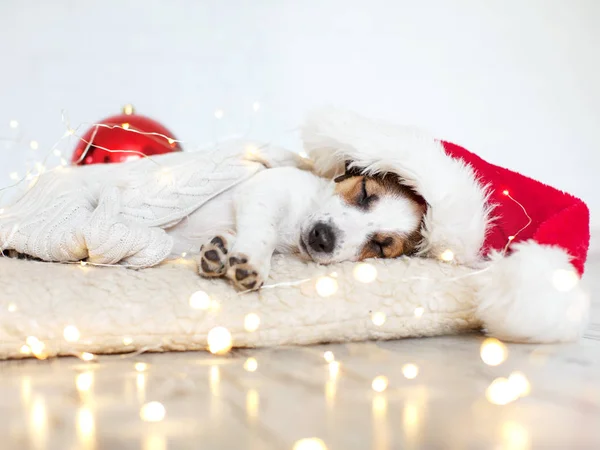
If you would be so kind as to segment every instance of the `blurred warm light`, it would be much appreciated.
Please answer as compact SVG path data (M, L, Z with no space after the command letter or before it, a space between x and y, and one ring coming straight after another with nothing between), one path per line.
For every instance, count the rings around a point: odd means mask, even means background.
M481 358L485 364L492 366L496 366L500 364L506 360L507 356L507 348L502 342L497 339L493 338L488 338L483 341L480 350L480 354Z
M93 384L93 373L89 371L81 373L77 375L75 381L77 390L81 392L86 392L90 390Z
M33 150L37 150L39 147L39 143L37 141L33 140L30 143L30 148Z
M515 400L519 397L519 393L509 381L508 379L502 377L494 380L486 390L486 398L492 403L498 405L505 405Z
M123 339L123 344L127 346L133 343L133 339L131 337L127 336L126 335Z
M87 262L85 261L80 261L80 265L83 267L85 267L87 264Z
M209 381L210 389L213 396L218 396L219 394L220 375L220 371L218 366L211 366L210 368Z
M137 373L136 378L136 387L137 397L139 402L143 402L145 399L146 377L146 373Z
M175 140L171 138L167 138L169 144L172 145L175 143Z
M142 362L138 362L134 364L134 367L137 372L143 372L147 370L148 366L148 364Z
M209 351L214 354L222 354L227 353L231 349L232 345L232 337L230 332L224 327L215 327L209 331L207 338Z
M130 124L128 123L124 123L123 122L122 127L124 130L128 130L130 128Z
M161 403L156 401L154 401L144 404L140 410L140 416L143 421L150 422L158 422L163 420L166 414L165 407Z
M337 388L335 379L331 380L326 381L325 389L325 394L327 406L331 408L332 407L334 406Z
M189 304L191 308L197 309L201 309L205 310L209 308L211 304L211 300L209 295L204 291L200 290L195 292L190 296L189 300Z
M454 253L450 249L446 249L440 256L440 258L442 261L449 262L454 260Z
M372 409L373 413L376 417L380 417L384 416L387 412L387 400L385 396L383 395L377 395L373 398L372 403Z
M328 450L323 440L316 438L307 438L296 441L293 447L293 450Z
M379 326L383 325L385 323L386 319L386 314L382 312L376 312L372 314L371 319L374 325Z
M19 176L17 172L12 172L9 174L9 178L14 181L17 181L19 178Z
M371 283L377 279L377 271L374 265L367 263L359 263L355 265L353 272L354 278L358 281L364 283Z
M423 316L424 312L424 308L422 307L416 307L414 311L414 316L418 318L422 316Z
M246 413L249 418L254 419L258 417L259 403L259 395L257 391L251 388L246 395Z
M34 443L33 448L47 448L48 419L46 405L44 399L41 397L36 397L33 401L30 410L30 415L29 420L31 429L30 434Z
M513 450L529 450L531 447L531 443L529 434L526 428L522 425L513 421L507 421L502 426L502 434L503 444L502 448Z
M517 371L513 371L508 377L508 381L514 391L517 392L520 397L526 396L530 393L531 387L529 382L527 378L523 373Z
M414 401L409 400L405 402L403 410L403 423L405 430L407 434L411 434L414 429L418 424L418 420L419 416L418 407Z
M259 327L260 325L260 317L255 313L248 313L244 318L244 329L248 332L252 332L256 331Z
M79 448L83 449L94 448L94 428L95 430L94 417L92 411L87 407L81 407L77 413L77 432L80 443L80 447Z
M24 355L29 355L32 353L30 348L28 345L24 344L20 349L20 353Z
M335 357L332 351L325 351L323 355L326 362L330 363L334 361L335 359Z
M503 193L503 195L508 196L509 195L509 191L508 190L504 190Z
M74 325L70 325L65 327L63 331L63 335L66 341L69 342L74 342L78 341L80 337L80 333L76 326L72 326Z
M61 154L61 150L57 149L55 149L54 148L53 153L56 157L60 157L62 153Z
M249 372L254 372L256 371L258 367L258 363L256 359L252 357L250 357L245 361L244 365L244 369Z
M372 389L375 391L380 393L386 390L388 386L388 381L387 377L383 376L378 376L372 380Z
M93 361L96 357L94 354L87 352L83 352L80 357L81 357L82 360L89 362L89 361Z
M412 379L416 378L419 372L418 366L414 364L405 364L402 369L403 375L408 379Z
M308 153L304 151L300 151L299 154L299 156L305 159L307 159L309 157Z
M37 358L42 360L48 357L45 344L37 339L35 336L30 336L26 338L26 342L30 349L32 354Z
M333 361L328 364L328 367L330 379L335 380L337 377L339 373L340 367L340 363L336 361Z
M554 288L561 292L568 292L577 286L579 281L579 277L575 271L571 270L558 269L553 272L552 281Z
M14 128L12 129L18 128L19 124L20 123L16 120L10 120L9 124L10 128Z
M7 308L9 312L14 312L18 309L17 308L16 304L10 302ZM1 210L0 212L1 214Z
M322 297L328 297L336 293L338 289L338 282L334 279L328 276L324 276L317 279L315 287L318 295Z

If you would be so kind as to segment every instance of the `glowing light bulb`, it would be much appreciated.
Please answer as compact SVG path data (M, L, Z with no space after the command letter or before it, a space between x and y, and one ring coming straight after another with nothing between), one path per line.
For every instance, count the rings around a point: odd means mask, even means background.
M515 400L519 397L519 393L511 384L508 379L504 378L497 378L489 386L486 391L486 398L492 403L498 405L505 405Z
M83 268L84 267L87 265L87 262L85 261L81 261L80 264Z
M222 119L224 115L224 111L221 109L217 109L214 113L215 118L220 119Z
M65 327L63 331L63 335L66 341L69 342L74 342L78 341L80 337L80 333L78 329L74 326L72 325L68 325L70 326Z
M531 387L529 382L525 375L520 372L516 371L512 372L508 378L508 381L514 391L521 397L528 395Z
M507 196L509 195L509 191L507 190L503 190L503 195Z
M122 127L125 130L129 130L130 126L130 124L128 123L124 123L123 122Z
M360 263L355 265L353 272L354 278L358 281L364 283L371 283L377 279L377 272L376 268L372 264L366 263Z
M254 372L256 371L258 367L258 363L256 359L252 357L250 357L245 361L244 365L244 369L249 372Z
M451 250L447 249L440 255L440 259L443 261L448 262L450 262L454 260L454 254Z
M182 252L181 255L182 258L186 258L187 254L187 252Z
M94 354L87 352L83 352L80 357L81 357L81 359L87 362L93 361L96 357Z
M19 178L19 176L17 172L12 172L9 174L9 178L12 180L17 181Z
M24 344L25 345L22 345L20 349L20 353L24 355L30 355L31 353L31 349L28 345Z
M259 327L260 325L260 317L255 313L248 313L244 318L244 329L248 332L252 332L256 331Z
M204 291L200 290L195 292L190 296L189 300L189 304L191 308L205 310L209 308L211 304L211 300L209 295Z
M147 370L148 366L148 364L142 362L138 362L134 364L134 367L137 372L143 372Z
M165 407L161 403L156 401L152 401L143 405L140 410L140 416L143 421L150 422L159 422L163 420L166 414Z
M380 393L386 390L388 386L388 381L387 377L383 376L378 376L372 380L372 389L375 391Z
M57 149L54 149L53 152L54 155L58 157L60 157L62 154L61 150Z
M9 312L14 312L18 309L17 308L16 304L12 303L10 303L7 308ZM1 210L0 212L1 214Z
M167 138L169 144L172 145L175 143L175 140L171 138Z
M338 289L338 282L332 277L325 276L317 279L315 287L318 295L322 297L328 297L336 293Z
M222 327L215 327L209 331L207 338L208 343L209 351L214 354L222 354L227 353L231 349L232 345L232 337L230 332L226 328Z
M326 351L323 356L324 356L325 361L329 363L333 362L335 359L335 357L332 351Z
M131 337L127 336L126 335L123 339L123 344L127 346L133 343L133 339Z
M423 316L424 312L424 308L422 307L416 307L414 311L414 316L418 318L422 316Z
M10 128L14 129L18 128L19 124L20 123L16 120L10 120L9 124Z
M502 342L497 339L493 338L488 338L483 341L480 350L480 354L481 358L485 364L492 366L496 366L500 364L506 360L507 354L507 348Z
M509 242L510 241L513 241L515 238L516 237L512 235L508 237Z
M68 163L66 159L62 158L61 158L60 162L62 166L66 166Z
M299 154L299 156L305 159L307 159L309 157L308 153L304 151L300 151Z
M552 281L554 288L560 292L568 292L575 288L579 282L579 277L575 271L571 270L558 269L553 272Z
M31 141L30 142L30 148L33 150L37 150L39 147L39 143L37 141L33 140Z
M90 390L92 386L93 382L93 372L82 372L76 376L76 382L75 380L77 390L81 392L86 392Z
M316 438L304 438L296 441L293 447L293 450L328 450L323 440Z
M371 319L374 325L378 326L382 326L386 321L386 314L382 312L376 312L372 314Z
M259 110L261 105L260 104L258 101L255 101L253 104L253 109L255 112Z
M412 379L416 378L419 372L418 366L414 364L410 363L412 364L405 364L402 368L403 375L408 379Z

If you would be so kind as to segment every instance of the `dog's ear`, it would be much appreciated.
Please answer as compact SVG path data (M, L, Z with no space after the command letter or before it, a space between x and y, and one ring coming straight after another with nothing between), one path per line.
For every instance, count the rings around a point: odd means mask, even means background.
M350 166L352 162L351 160L347 160L346 162L345 160L345 173L335 178L333 182L338 183L347 179L351 177L357 176L361 176L362 175L362 171L360 168L354 167L351 168Z

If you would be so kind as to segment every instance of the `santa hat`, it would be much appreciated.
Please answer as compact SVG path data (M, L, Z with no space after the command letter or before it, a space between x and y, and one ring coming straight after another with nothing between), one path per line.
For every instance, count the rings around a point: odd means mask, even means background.
M322 175L332 177L344 173L346 163L366 174L396 173L402 183L411 187L429 204L421 229L423 239L417 254L481 268L486 281L479 293L480 301L478 312L487 331L507 340L546 342L574 340L582 334L587 320L588 300L577 285L583 271L589 245L589 212L587 206L577 198L515 172L489 163L465 149L453 144L435 139L416 129L367 119L348 111L326 108L310 113L302 131L305 149L315 164L315 170Z

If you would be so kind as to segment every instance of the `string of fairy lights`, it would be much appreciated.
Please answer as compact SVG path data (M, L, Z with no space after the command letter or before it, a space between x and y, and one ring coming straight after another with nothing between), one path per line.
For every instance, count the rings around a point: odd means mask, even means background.
M113 128L118 127L129 132L155 135L183 145L187 143L156 133L147 133L132 129L128 125L82 124L72 128L67 114L63 113L62 119L67 131L50 149L47 155L33 164L22 177L18 172L10 172L9 177L13 184L0 189L0 201L2 192L28 181L31 189L39 176L45 173L64 170L67 163L62 151L58 148L64 139L72 137L80 139L79 129L91 126L97 130L101 127ZM507 376L493 379L485 393L488 402L497 405L505 405L530 394L530 383L522 372L514 371ZM311 279L296 280L264 285L263 289L313 282L317 294L324 299L333 295L339 290L340 279L335 270L328 274ZM216 326L207 333L207 350L214 355L227 355L235 345L230 331L222 326ZM499 366L508 358L508 348L496 338L486 338L480 346L480 359L488 366ZM330 349L320 355L326 364L328 379L325 391L326 398L335 395L337 382L343 371L343 362L338 360ZM390 388L390 380L382 373L371 380L366 380L374 394L373 405L374 414L378 414L385 410L387 404L383 393ZM34 336L28 336L20 347L20 354L25 357L32 356L42 361L50 356L46 343ZM190 308L218 313L221 304L202 289L190 294L188 301ZM141 420L148 422L161 422L167 415L166 407L156 400L142 403L139 413ZM378 277L377 267L369 262L360 262L355 264L351 275L359 282L366 284L377 282ZM568 291L576 285L579 279L574 272L562 270L554 273L553 284L560 291ZM293 450L326 450L326 443L318 437L299 439L293 446ZM90 392L93 382L93 372L85 371L76 375L76 388L83 395ZM93 416L91 410L83 409L78 416L78 426L84 435L93 431ZM527 221L524 226L508 239L504 252L508 250L512 241L531 224L532 220L523 205L514 198L509 191L503 191L505 195L522 209ZM63 331L64 342L82 344L82 336L76 324L68 324ZM260 329L261 319L257 313L250 312L243 319L244 330L250 334ZM139 389L144 389L148 363L134 362L133 368L137 374L136 382ZM259 396L257 391L249 390L247 398L247 415L257 416ZM87 363L97 363L103 358L96 354L74 349L69 353ZM420 373L419 365L407 361L402 367L402 374L408 380L416 379ZM259 370L259 360L253 356L244 359L243 367L248 373ZM375 326L381 326L388 320L384 311L372 311L370 319ZM122 358L133 358L145 352L161 349L158 345L139 348L134 352L123 354ZM70 263L79 265L82 270L87 270L88 266L117 267L126 270L125 266L117 264L96 264L85 261ZM98 147L106 151L130 152L136 156L150 159L162 170L159 161L135 151ZM438 282L452 282L490 269L489 265L483 269L456 277L434 280ZM451 249L446 249L437 258L446 263L454 263L454 254ZM220 377L219 366L211 366L210 378L211 386L218 384ZM122 342L125 347L134 344L134 336L123 335ZM214 120L219 121L225 117L224 109L218 109L214 111ZM415 307L413 314L418 319L424 315L425 307ZM39 149L39 142L31 140L28 147L35 152ZM93 134L80 158L84 159L94 139ZM48 160L53 156L58 159L55 168L48 168ZM247 157L253 157L259 148L251 147L247 149ZM7 305L8 312L15 312L19 306L12 302ZM21 125L14 119L9 122L9 128L15 130ZM405 282L414 279L431 279L424 277L408 277L397 282ZM254 113L258 112L262 106L256 101L252 106ZM181 259L185 263L188 255L184 252ZM129 104L124 111L134 112ZM0 207L0 221L4 211ZM299 153L304 159L308 156L304 153ZM407 417L415 416L409 410Z

